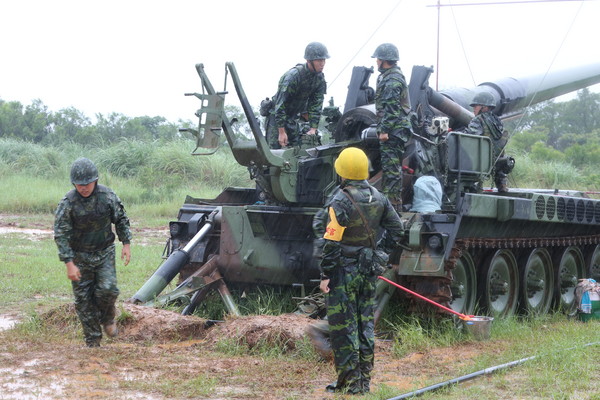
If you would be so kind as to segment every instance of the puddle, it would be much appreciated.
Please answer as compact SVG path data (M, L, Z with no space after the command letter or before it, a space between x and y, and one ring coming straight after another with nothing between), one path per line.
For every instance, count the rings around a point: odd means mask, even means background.
M17 322L20 322L15 318L9 316L1 315L0 316L0 331L5 330L11 329Z
M53 233L51 230L36 229L32 229L20 228L8 226L9 227L3 226L5 227L0 227L0 235L8 234L13 233L21 233L29 235L49 235Z

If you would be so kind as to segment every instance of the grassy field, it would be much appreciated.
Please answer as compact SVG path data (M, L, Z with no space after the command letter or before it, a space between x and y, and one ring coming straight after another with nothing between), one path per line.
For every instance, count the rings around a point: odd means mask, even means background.
M533 357L520 365L423 395L424 399L600 399L600 362L600 326L598 321L583 323L558 314L536 319L518 318L493 321L491 340L476 342L449 323L429 323L395 313L392 308L385 313L388 340L378 341L373 392L365 399L390 399L410 391L502 364ZM207 348L182 341L186 354L167 352L167 346L143 342L139 346L112 344L103 349L102 357L109 360L113 383L101 379L96 383L98 390L110 388L111 398L131 398L131 391L155 399L200 398L211 399L227 398L304 399L343 398L323 393L322 388L334 377L332 366L319 360L313 351L301 345L291 352L273 344L251 349L225 338L216 347ZM46 356L59 363L62 356L55 349L71 354L64 362L86 356L80 348L81 334L75 319L66 331L42 326L40 315L72 301L71 290L63 266L57 259L55 246L49 231L52 220L51 214L0 215L2 226L39 230L35 234L28 231L0 234L0 251L3 256L3 278L0 282L0 314L18 316L24 322L15 329L1 332L0 361L10 366L26 346L37 360ZM166 233L158 231L160 219L152 219L148 225L134 208L132 222L136 238L132 247L132 261L127 268L117 263L121 300L128 298L138 289L159 264ZM232 375L208 368L199 373L197 358L212 363L233 362L238 366ZM155 383L127 379L126 373L117 374L119 365L156 375ZM170 364L177 364L182 372L177 375L170 374ZM282 366L300 374L301 378L284 374ZM264 312L273 312L275 307L267 304L261 306ZM232 382L243 389L231 389ZM280 388L280 382L286 382L287 389ZM279 377L270 380L264 376Z
M298 342L293 352L279 343L267 343L252 349L226 336L210 347L204 340L188 337L170 343L138 342L113 342L94 353L81 347L81 333L77 322L72 315L65 329L45 325L41 315L72 303L71 288L63 264L59 262L52 236L53 212L59 200L70 188L68 170L71 161L81 155L93 157L100 168L100 182L113 188L123 200L131 220L134 237L131 263L126 267L116 260L121 301L132 296L160 264L169 220L175 219L186 195L205 198L215 197L226 186L250 186L245 168L235 164L226 149L211 159L189 156L189 143L144 143L125 141L109 149L95 151L75 146L57 149L10 141L0 141L0 230L0 247L2 275L0 282L0 314L23 321L15 328L0 333L0 386L6 390L21 381L33 382L25 394L16 390L0 394L0 399L36 398L55 399L105 398L118 399L172 399L191 398L214 399L331 399L344 397L323 393L323 387L334 379L333 366L322 361L304 340ZM386 309L379 333L386 334L378 342L373 392L366 399L389 399L423 387L512 361L527 359L523 364L423 395L422 399L600 399L600 323L596 321L585 323L556 314L537 319L515 318L494 321L490 341L475 341L449 321L430 323L405 315L401 307ZM563 164L548 163L522 158L513 173L520 186L576 188L594 190L578 172ZM244 292L245 298L237 298L244 314L274 314L288 310L277 293L262 288L257 295ZM54 381L62 380L66 392L53 392Z

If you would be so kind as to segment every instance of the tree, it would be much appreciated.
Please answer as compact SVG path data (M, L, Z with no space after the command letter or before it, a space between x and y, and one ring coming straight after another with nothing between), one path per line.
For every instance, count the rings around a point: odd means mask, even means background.
M50 143L59 144L63 142L74 142L84 144L88 144L95 143L94 131L90 119L79 110L73 107L71 107L60 110L52 116L52 129L49 137Z
M25 111L23 115L23 120L24 124L22 133L24 139L29 140L35 143L41 143L50 134L52 125L52 115L48 110L48 108L41 100L37 99L32 102L32 104L25 107Z
M532 108L528 116L522 119L521 126L530 129L542 130L547 132L547 139L546 144L558 150L562 150L566 149L568 145L572 144L573 136L568 140L560 139L566 135L580 135L587 139L593 139L592 133L600 128L600 94L596 93L591 93L587 87L577 92L577 97L571 101L557 103L552 100L547 102L543 102Z
M23 139L23 105L19 102L15 101L7 102L0 100L0 137L7 138Z

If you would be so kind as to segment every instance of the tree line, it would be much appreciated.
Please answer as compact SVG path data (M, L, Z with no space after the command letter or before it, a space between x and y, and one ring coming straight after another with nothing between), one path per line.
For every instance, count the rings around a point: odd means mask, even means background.
M65 143L105 146L124 138L144 141L165 140L173 140L183 137L178 129L194 127L196 122L186 121L170 122L160 116L129 117L115 112L107 115L97 114L95 123L81 111L73 107L52 111L40 100L35 100L29 105L24 105L17 101L7 101L0 99L0 138L21 140L39 144L59 146ZM512 137L509 149L527 152L531 157L546 160L566 161L576 166L584 166L592 164L600 164L600 95L586 88L577 92L576 98L565 102L546 101L531 108L522 118L506 122L506 127L511 133ZM249 137L249 128L244 114L239 107L228 105L226 111L228 119L238 121L233 125L236 136Z
M588 87L577 92L576 98L563 102L557 102L553 100L540 103L530 109L522 119L507 122L505 125L512 135L509 148L527 153L534 159L545 161L562 161L567 162L579 168L592 167L596 169L600 162L600 94L591 92Z

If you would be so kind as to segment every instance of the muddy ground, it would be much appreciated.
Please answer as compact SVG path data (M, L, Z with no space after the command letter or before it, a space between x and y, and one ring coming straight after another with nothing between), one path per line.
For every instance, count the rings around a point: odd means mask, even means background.
M0 400L19 399L144 399L153 400L186 398L205 399L333 399L341 396L324 392L325 386L336 379L332 363L316 356L281 356L281 354L300 354L302 346L307 347L306 328L313 320L294 314L232 318L212 326L200 318L120 302L119 338L104 340L101 348L90 349L83 346L73 304L66 304L41 315L38 325L44 334L26 333L17 325L27 317L14 312L4 311L0 318ZM401 358L395 357L392 352L392 342L378 339L376 343L376 362L372 388L387 386L397 393L407 392L448 376L452 377L457 368L467 363L481 351L493 351L488 344L472 341L450 348L441 348L413 353ZM52 234L41 227L22 228L6 222L0 225L0 234L17 231L33 236ZM269 346L278 349L275 356L267 356Z
M77 322L72 303L62 306L41 315L41 323L47 330L65 335L65 341L53 340L49 343L17 339L18 330L4 331L2 335L13 336L0 346L0 375L1 399L163 399L194 398L219 399L331 399L340 397L324 392L324 387L335 379L332 363L324 360L310 361L302 358L268 357L252 354L252 348L267 343L293 351L298 344L304 344L306 326L313 321L300 315L260 316L233 318L208 328L205 320L192 316L185 316L169 311L122 303L119 307L126 318L119 322L119 338L106 340L100 349L88 349L70 333ZM412 391L419 382L436 375L440 376L476 355L480 348L478 343L411 354L402 358L395 358L391 352L391 342L378 340L373 388L383 384L403 392ZM206 392L192 386L186 394L186 386L197 377L205 382ZM238 345L243 349L240 354L230 354L225 348L235 349Z

